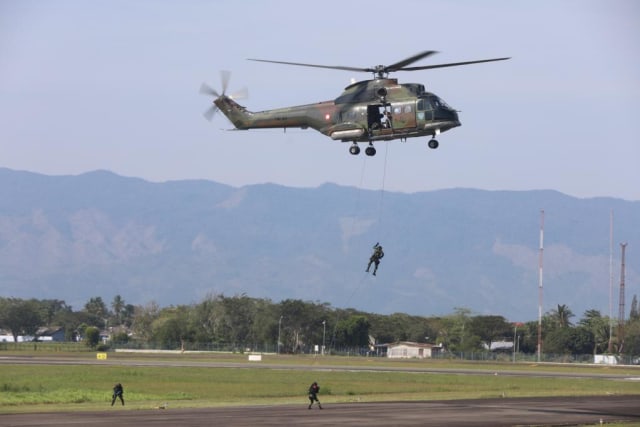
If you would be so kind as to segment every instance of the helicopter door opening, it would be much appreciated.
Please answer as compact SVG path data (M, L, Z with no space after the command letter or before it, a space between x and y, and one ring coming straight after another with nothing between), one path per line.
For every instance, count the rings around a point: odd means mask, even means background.
M367 106L368 121L369 131L379 131L383 129L391 129L392 127L390 109L388 106L377 104Z
M380 118L381 118L378 105L367 105L368 126L370 131L377 130L381 129L381 123Z

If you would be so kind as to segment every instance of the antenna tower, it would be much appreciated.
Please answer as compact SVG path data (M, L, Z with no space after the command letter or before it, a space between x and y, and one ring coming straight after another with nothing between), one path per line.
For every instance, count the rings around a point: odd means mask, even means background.
M620 355L623 351L624 343L624 338L625 304L625 250L628 243L621 243L621 271L620 286L619 305L618 344L618 352Z
M538 324L537 357L537 361L540 362L541 360L542 346L542 312L543 290L543 249L544 227L544 210L541 210L540 234L539 255L539 281L538 286L539 290L538 313Z

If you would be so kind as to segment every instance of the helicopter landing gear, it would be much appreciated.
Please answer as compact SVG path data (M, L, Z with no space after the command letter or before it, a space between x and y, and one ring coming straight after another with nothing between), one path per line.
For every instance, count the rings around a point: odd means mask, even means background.
M428 146L429 148L434 149L438 148L439 144L439 142L435 139L431 139L430 141L429 139Z
M368 147L365 150L365 154L368 156L375 156L376 152L376 150L371 143L370 143Z
M355 142L354 144L350 146L349 150L350 154L354 155L358 155L360 153L360 149L358 145Z

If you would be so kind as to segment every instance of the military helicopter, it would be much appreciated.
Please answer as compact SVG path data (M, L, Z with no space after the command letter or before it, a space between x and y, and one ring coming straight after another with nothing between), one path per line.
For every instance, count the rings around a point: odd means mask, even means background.
M200 93L215 97L213 104L203 115L210 121L217 111L221 111L238 130L261 128L312 128L334 140L352 143L348 151L353 155L360 154L359 142L369 143L364 152L369 156L376 155L375 141L406 140L414 137L431 136L427 146L435 150L439 145L435 137L441 133L461 125L456 111L434 93L426 91L424 84L412 83L399 84L397 79L389 78L390 73L398 71L413 71L506 60L510 57L431 65L408 67L412 63L437 53L436 51L424 51L392 64L364 68L345 66L334 66L256 59L248 59L254 61L288 65L373 73L373 79L355 82L346 87L341 95L333 100L304 105L252 112L233 100L241 98L244 94L226 95L230 73L222 72L222 94L203 82Z

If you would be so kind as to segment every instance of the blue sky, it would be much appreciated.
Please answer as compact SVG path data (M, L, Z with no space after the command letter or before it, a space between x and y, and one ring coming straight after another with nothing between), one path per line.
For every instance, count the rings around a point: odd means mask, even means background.
M268 182L297 187L313 187L327 182L378 189L411 192L460 187L499 190L553 189L578 197L610 196L640 201L640 119L640 56L638 51L640 3L633 1L393 1L150 1L0 1L0 166L49 174L76 174L99 169L154 181L205 179L237 186ZM368 74L250 62L246 58L364 67L392 63L426 49L441 52L415 65L511 56L510 61L392 75L402 82L421 82L459 111L463 127L442 134L438 151L426 148L427 138L379 144L376 158L348 155L348 144L336 142L312 130L228 132L232 125L220 114L210 123L201 116L211 101L197 92L203 80L219 89L219 70L232 70L230 91L247 86L251 97L241 103L253 111L334 99L352 79L369 79Z

